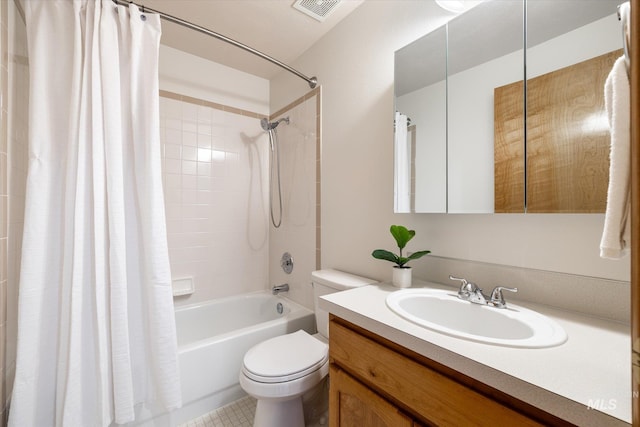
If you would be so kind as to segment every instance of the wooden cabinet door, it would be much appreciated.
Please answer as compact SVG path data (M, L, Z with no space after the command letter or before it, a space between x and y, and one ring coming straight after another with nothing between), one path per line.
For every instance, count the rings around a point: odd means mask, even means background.
M413 427L413 421L396 407L377 394L366 387L342 370L332 365L330 371L330 427Z

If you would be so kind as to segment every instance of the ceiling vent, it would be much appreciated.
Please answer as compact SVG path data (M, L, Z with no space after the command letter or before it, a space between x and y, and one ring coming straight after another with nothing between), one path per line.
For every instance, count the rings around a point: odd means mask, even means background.
M294 8L303 13L321 22L325 20L331 12L337 8L341 0L296 0L293 5Z

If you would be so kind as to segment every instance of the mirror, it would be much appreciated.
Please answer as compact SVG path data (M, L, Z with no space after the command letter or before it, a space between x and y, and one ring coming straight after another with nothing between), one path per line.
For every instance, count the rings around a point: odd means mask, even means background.
M510 1L489 1L481 4L449 22L448 27L448 162L448 213L492 213L494 208L494 88L519 81L524 78L524 51L523 46L524 0ZM514 119L524 123L524 117ZM524 135L519 144L524 145Z
M604 81L621 47L621 27L616 15L617 0L567 0L503 1L493 0L484 2L454 19L444 26L396 52L395 63L396 70L395 87L396 120L411 119L406 134L396 133L396 172L396 189L395 212L491 213L497 212L603 212L608 178L608 132L602 97ZM522 48L526 39L526 97L525 95L525 52ZM527 35L522 31L526 9ZM575 77L581 74L583 83L575 83Z
M604 102L604 84L615 60L622 55L622 26L617 17L616 8L622 1L600 0L537 0L527 2L527 84L526 211L532 213L605 213L608 182L610 141Z
M394 206L396 212L434 212L443 213L447 211L447 166L446 113L447 99L446 88L447 66L447 46L446 27L441 27L395 53L395 89L396 103L395 132L395 184L396 188Z

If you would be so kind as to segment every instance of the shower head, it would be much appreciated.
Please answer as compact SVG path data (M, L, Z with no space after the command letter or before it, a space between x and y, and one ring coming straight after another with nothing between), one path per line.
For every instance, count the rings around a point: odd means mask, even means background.
M268 131L274 129L283 121L289 124L290 120L289 121L289 117L284 117L280 119L273 122L269 122L267 118L262 118L260 122L263 129L263 130Z

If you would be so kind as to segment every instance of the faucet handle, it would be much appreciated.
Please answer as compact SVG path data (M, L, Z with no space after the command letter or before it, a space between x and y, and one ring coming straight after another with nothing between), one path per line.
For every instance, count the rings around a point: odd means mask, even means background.
M468 292L468 290L466 289L469 282L464 278L461 278L455 277L452 275L450 275L449 278L451 280L457 281L461 282L459 293L460 294L461 293Z
M512 292L517 292L518 290L517 288L513 288L500 286L496 286L491 293L490 298L490 304L497 308L506 308L506 302L502 293L503 289L504 290Z
M458 296L462 298L471 296L469 295L478 291L482 291L475 283L469 282L464 278L458 278L451 275L449 277L451 280L460 281L461 283Z

